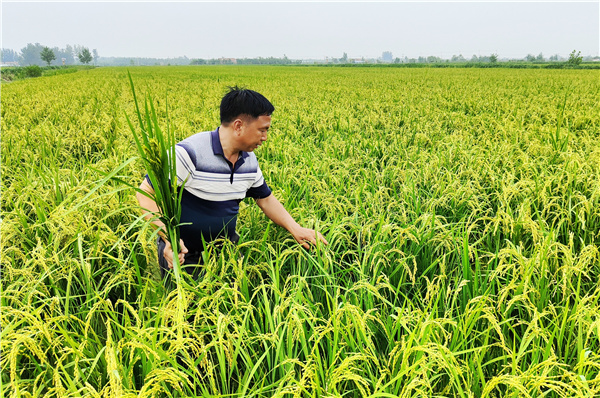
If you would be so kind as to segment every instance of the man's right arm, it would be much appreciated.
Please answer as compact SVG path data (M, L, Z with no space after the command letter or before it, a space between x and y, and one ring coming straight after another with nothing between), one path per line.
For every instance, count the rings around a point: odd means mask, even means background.
M153 199L145 195L140 192L135 194L138 201L144 212L144 216L147 220L151 220L154 218L154 214L160 213L160 210ZM166 236L164 230L165 225L159 219L155 219L151 222L158 228L158 234L166 241ZM145 178L139 188L152 196L154 193L152 186L148 182Z
M163 222L155 218L154 214L160 213L160 210L153 199L140 192L136 193L136 197L144 213L144 217L148 220L152 220L152 224L158 229L158 233L166 243L163 255L171 269L173 266L173 252L170 243L165 234L165 226ZM153 195L154 191L152 187L145 178L139 188L151 195ZM188 251L184 244L183 240L180 240L180 244L181 250L179 254L179 261L182 265L185 259L185 255Z

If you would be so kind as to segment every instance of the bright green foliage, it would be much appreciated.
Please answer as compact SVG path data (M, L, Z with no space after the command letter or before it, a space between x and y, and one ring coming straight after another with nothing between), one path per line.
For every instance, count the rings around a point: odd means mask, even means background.
M577 50L573 50L570 54L567 63L571 65L577 66L581 64L582 60L581 51L577 52L575 51Z
M40 54L41 59L46 62L48 66L49 66L52 61L56 59L56 57L53 51L48 47L44 47Z
M144 113L140 110L136 95L133 81L130 74L128 74L134 100L136 113L139 125L139 132L127 116L127 121L136 143L139 155L143 162L154 191L152 195L140 189L137 191L151 198L161 211L155 215L164 225L164 234L172 245L174 254L180 252L180 235L181 201L183 190L178 189L178 181L176 167L176 156L175 147L176 141L169 127L167 113L167 130L163 132L158 121L155 108L151 98L146 98L144 105ZM183 321L184 302L181 281L181 271L178 256L174 256L173 263L173 268L178 290L178 316L177 320L178 332L178 337L181 338L181 325Z
M133 190L115 180L138 186L146 172L144 163L132 161L137 149L124 116L136 114L126 70L113 67L15 82L2 87L2 242L1 372L3 395L63 397L89 396L374 397L594 397L600 395L600 112L597 71L557 70L245 67L151 68L131 70L136 86L155 98L156 121L166 127L165 96L169 99L169 121L177 140L218 126L218 105L227 85L243 85L263 93L276 106L268 142L256 152L266 181L300 224L319 229L331 244L305 252L285 231L273 225L252 202L242 203L238 225L241 241L237 247L208 245L205 278L182 285L187 305L181 321L178 312L179 291L166 289L158 278L154 239L138 208Z
M23 68L24 72L24 76L28 78L33 77L38 77L42 76L42 68L36 65L31 65Z
M87 64L91 62L93 58L92 59L92 55L88 48L84 47L81 51L81 52L77 54L77 56L80 62L84 63L82 64Z

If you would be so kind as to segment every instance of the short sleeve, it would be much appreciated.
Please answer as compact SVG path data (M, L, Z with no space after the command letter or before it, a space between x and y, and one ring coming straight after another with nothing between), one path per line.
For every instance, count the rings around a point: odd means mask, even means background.
M183 147L177 145L175 146L176 152L176 171L178 180L178 184L181 185L191 176L194 165L188 153ZM154 188L148 174L144 177L151 187Z
M257 199L262 199L267 197L271 195L272 191L266 183L261 172L260 167L257 166L257 172L256 178L250 189L246 192L246 197Z
M176 169L178 180L178 184L181 185L190 178L192 174L195 169L195 164L192 160L186 149L179 145L175 145L176 159Z

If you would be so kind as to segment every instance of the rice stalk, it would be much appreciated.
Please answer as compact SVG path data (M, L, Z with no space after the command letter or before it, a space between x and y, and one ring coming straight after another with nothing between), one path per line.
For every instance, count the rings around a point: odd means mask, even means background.
M182 283L181 270L178 255L180 251L180 234L179 229L181 214L181 201L183 190L178 188L178 181L176 167L175 137L169 126L168 113L168 103L166 104L167 112L167 131L163 133L160 127L152 99L148 94L144 100L144 114L140 111L131 74L128 73L129 80L135 104L136 115L138 119L140 131L138 133L127 115L127 121L136 143L138 153L144 164L154 191L153 196L143 191L139 191L154 200L161 212L154 215L164 224L165 234L172 246L173 252L173 268L178 293L176 325L178 338L183 339L183 332L184 314L186 306Z

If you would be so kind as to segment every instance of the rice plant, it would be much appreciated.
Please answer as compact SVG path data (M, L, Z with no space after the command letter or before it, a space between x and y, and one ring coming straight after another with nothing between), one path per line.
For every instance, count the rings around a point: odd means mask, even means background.
M139 155L144 164L154 192L151 194L139 188L138 192L151 198L157 205L159 212L153 215L164 224L164 236L171 244L173 251L173 269L178 291L177 321L178 327L178 338L182 338L182 328L185 298L182 288L181 270L177 253L180 253L180 236L179 227L181 215L181 197L184 189L179 189L176 167L175 139L169 128L168 111L168 103L166 103L167 113L167 129L164 134L160 127L153 101L151 97L147 97L144 102L144 114L140 110L135 92L133 80L128 72L129 81L134 100L135 108L140 130L139 134L127 115L127 121L135 140Z

